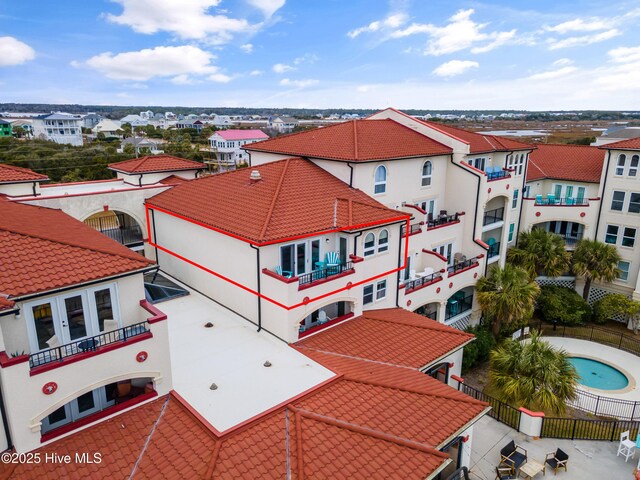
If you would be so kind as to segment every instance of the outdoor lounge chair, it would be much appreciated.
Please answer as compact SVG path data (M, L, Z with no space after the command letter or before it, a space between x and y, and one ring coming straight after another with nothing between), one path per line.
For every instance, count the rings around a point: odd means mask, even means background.
M496 467L496 480L516 480L516 473L513 467L509 466L504 466L500 467Z
M546 454L545 460L545 464L548 464L554 471L554 475L556 475L558 470L563 467L567 472L567 464L569 457L565 452L558 448L555 452L551 452Z
M501 457L500 462L513 467L513 469L517 471L521 465L527 462L527 451L523 448L515 444L513 440L511 442L501 449L500 453Z
M275 269L276 274L277 274L286 278L291 278L293 277L293 273L289 271L283 271L281 266L276 266Z
M542 205L545 203L542 195L540 194L539 194L535 196L535 204L538 205Z
M339 273L339 267L341 263L339 253L331 251L326 254L325 259L325 266L328 270L328 275Z

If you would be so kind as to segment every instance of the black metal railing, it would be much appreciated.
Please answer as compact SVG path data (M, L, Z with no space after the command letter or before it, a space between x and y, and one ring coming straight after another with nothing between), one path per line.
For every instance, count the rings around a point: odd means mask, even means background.
M487 252L487 258L491 258L499 255L500 249L500 243L502 242L496 242L496 243L489 245L489 248Z
M448 301L446 306L445 317L445 322L452 318L467 312L471 311L473 302L473 294L461 298L450 302Z
M472 257L474 258L467 259L463 261L458 262L452 265L447 268L448 274L451 275L459 272L479 263L477 257Z
M595 440L618 441L622 432L630 431L629 438L633 439L637 436L640 426L640 422L612 420L601 420L579 419L563 418L543 417L540 437L547 438L577 439L584 440Z
M483 219L483 226L499 222L504 220L504 207L503 207L485 212Z
M551 197L543 198L540 196L536 196L535 201L535 205L539 206L546 205L569 206L584 206L589 205L588 199L582 198L567 197L565 198L559 198Z
M421 232L421 224L417 223L419 224L411 224L409 230L409 235L416 234L420 232ZM402 237L406 236L406 226L404 223L401 227L401 235Z
M300 286L305 285L334 276L353 269L353 262L345 262L347 263L334 266L330 266L315 270L311 272L306 274L302 274L298 276L298 281Z
M489 403L492 408L488 413L489 416L517 430L519 429L521 412L517 409L475 388L463 383L458 383L458 390L478 400Z
M110 331L94 336L85 338L69 343L31 354L29 359L31 368L55 362L61 362L70 357L80 354L97 350L101 347L112 344L125 342L129 339L148 332L148 321Z
M442 272L436 272L431 274L427 275L411 280L403 282L405 289L405 294L411 291L434 282L438 279L442 277Z
M495 171L491 172L485 171L486 176L487 174L487 179L490 181L510 177L510 175L508 171L504 170L498 170L500 171Z
M124 245L130 245L143 242L143 235L140 226L136 224L132 224L133 220L121 213L117 213L112 216L90 218L84 221L85 224L97 230L112 239Z
M439 215L433 219L430 213L427 223L427 228L433 228L439 226L445 225L459 221L459 214L455 213L454 215L446 215L448 214Z

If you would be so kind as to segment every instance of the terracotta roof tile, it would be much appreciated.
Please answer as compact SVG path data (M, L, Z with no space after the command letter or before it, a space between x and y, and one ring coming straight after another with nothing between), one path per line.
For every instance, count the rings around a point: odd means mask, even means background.
M605 155L603 151L597 147L591 146L556 144L539 144L536 149L530 154L526 181L532 181L546 178L593 183L599 183Z
M447 134L451 135L468 143L472 154L496 151L530 150L535 149L535 146L504 137L472 132L445 124L436 122L426 121L420 121L432 128L442 131Z
M109 169L127 173L146 173L204 169L205 165L203 163L168 155L154 155L141 157L114 163L108 165Z
M5 310L11 309L15 306L15 302L6 298L2 296L0 296L0 311Z
M638 138L634 138L617 142L606 144L599 147L599 148L604 149L609 149L632 150L640 150L640 137L636 137Z
M147 204L175 213L254 243L272 242L293 236L311 234L339 228L346 229L371 222L384 223L403 219L407 214L388 209L361 191L350 187L346 184L310 161L299 158L292 158L257 166L262 179L255 182L250 181L251 168L200 178L175 187L148 199ZM244 215L241 222L238 217L244 206L251 206L251 215Z
M86 225L58 210L16 203L0 199L0 257L4 259L0 264L0 293L14 297L21 295L30 294L101 278L146 267L152 262Z
M0 183L13 183L20 182L43 181L48 180L48 176L37 173L29 169L15 166L12 165L0 164Z
M362 315L306 338L295 344L303 350L308 349L366 360L419 369L431 363L451 351L459 348L473 339L473 335L465 333L401 308L365 311Z
M171 175L161 180L160 181L159 183L167 185L177 185L185 183L189 181L191 181L175 175Z
M452 149L390 119L382 120L354 120L308 131L285 135L261 142L257 142L243 147L248 150L269 152L290 155L349 161L379 160L450 154Z

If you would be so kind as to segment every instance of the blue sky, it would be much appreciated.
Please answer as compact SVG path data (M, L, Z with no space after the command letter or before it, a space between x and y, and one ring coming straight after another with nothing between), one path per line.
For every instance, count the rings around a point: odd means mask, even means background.
M60 0L56 2L3 2L0 8L0 101L98 104L342 108L505 109L597 109L640 110L640 1L508 1L496 2L420 0L154 0L74 1Z

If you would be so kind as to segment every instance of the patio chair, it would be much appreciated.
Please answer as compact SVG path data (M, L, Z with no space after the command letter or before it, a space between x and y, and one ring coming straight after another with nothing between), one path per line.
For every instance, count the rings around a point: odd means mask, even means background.
M629 439L630 433L629 431L626 431L621 434L620 441L617 453L617 457L622 454L625 458L625 462L627 462L629 458L633 458L635 453L636 443Z
M544 200L542 195L540 194L539 194L535 196L535 204L538 205L542 205L544 204Z
M547 201L549 205L555 205L556 203L556 199L555 194L547 194Z
M319 324L323 324L326 323L329 319L325 311L323 310L319 310L318 315L318 319L317 319Z
M514 480L517 478L515 470L510 466L503 466L501 467L496 467L496 480Z
M521 465L527 462L527 451L523 448L518 445L517 446L513 440L502 448L500 452L501 457L500 462L513 467L513 469L517 471Z
M276 266L275 269L276 274L277 274L286 278L291 278L293 277L293 273L290 271L283 271L281 266Z
M545 469L547 464L553 469L555 476L560 468L564 468L565 471L567 471L567 464L569 457L564 451L559 448L555 452L551 452L546 454L545 459Z
M339 273L339 267L341 263L339 253L332 251L326 254L325 259L325 266L329 270L328 274Z

